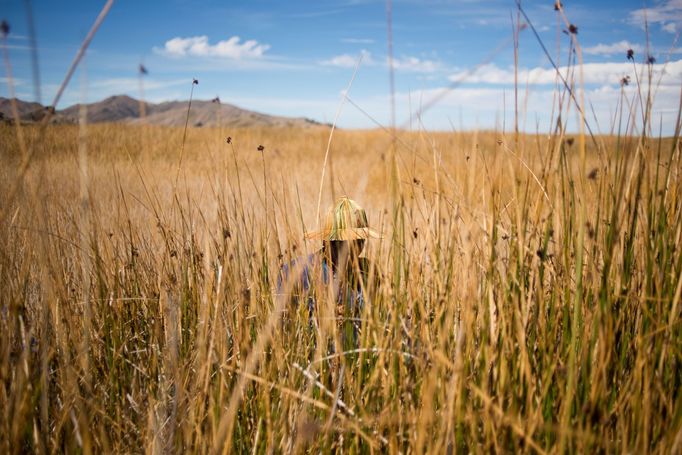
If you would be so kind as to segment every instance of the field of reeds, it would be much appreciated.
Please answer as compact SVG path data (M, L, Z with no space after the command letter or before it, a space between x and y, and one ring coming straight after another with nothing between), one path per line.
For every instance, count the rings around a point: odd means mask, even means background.
M517 135L498 132L462 133L335 131L325 166L329 130L189 129L184 145L182 129L125 125L33 126L0 126L0 452L150 452L372 452L672 453L682 451L682 179L678 135L664 139L624 132L614 136ZM280 266L320 248L320 243L303 240L305 232L314 230L329 204L347 194L366 208L370 223L384 238L369 241L364 251L381 278L367 288L357 349L341 350L338 319L330 293L318 289L313 319L287 283L277 288Z

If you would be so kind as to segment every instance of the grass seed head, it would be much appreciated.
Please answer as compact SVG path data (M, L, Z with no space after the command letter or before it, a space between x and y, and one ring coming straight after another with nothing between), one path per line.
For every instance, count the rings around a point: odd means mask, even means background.
M598 168L593 168L589 173L587 177L591 180L596 180L598 176L599 171Z

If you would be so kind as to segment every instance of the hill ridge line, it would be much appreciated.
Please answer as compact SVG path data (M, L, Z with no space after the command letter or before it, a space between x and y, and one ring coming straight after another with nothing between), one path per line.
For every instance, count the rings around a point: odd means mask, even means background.
M188 100L173 100L154 103L140 100L125 94L113 95L92 103L86 103L88 123L124 123L172 126L184 126L187 116ZM189 125L194 127L209 126L254 127L300 127L305 128L326 125L309 118L272 115L246 109L222 101L217 97L211 100L193 99L189 117ZM26 101L16 98L21 123L33 123L42 120L46 114L48 108L39 103ZM77 123L82 104L78 103L56 111L50 122L64 124ZM12 122L13 118L10 99L0 96L0 121ZM144 106L145 116L141 115L141 106Z

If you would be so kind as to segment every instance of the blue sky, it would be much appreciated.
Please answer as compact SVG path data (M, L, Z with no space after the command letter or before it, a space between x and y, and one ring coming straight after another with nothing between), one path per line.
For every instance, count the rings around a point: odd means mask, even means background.
M151 101L188 99L192 77L200 81L194 96L206 100L219 95L222 101L270 114L307 117L331 123L360 56L362 61L340 115L338 125L349 128L369 128L390 123L386 1L371 0L222 2L206 0L131 1L117 0L91 44L86 57L61 100L58 109L82 101L94 102L116 93L139 97L138 65L142 62L150 73L144 77L144 97ZM393 37L397 125L418 127L415 114L435 97L439 99L419 119L427 129L509 128L513 117L513 56L511 16L516 14L513 0L393 0ZM568 1L564 2L565 20L578 26L577 40L582 49L586 99L594 112L593 128L607 133L620 95L620 80L646 68L642 63L649 54L657 60L653 67L658 86L653 110L667 132L673 131L682 80L682 49L677 36L682 27L682 0L663 0L647 2L649 52L644 28L645 4L637 1ZM42 102L50 103L79 46L105 1L32 1L39 54ZM551 113L555 75L530 28L520 33L519 75L521 126L531 132L538 127L545 132ZM12 26L7 40L17 95L23 99L37 99L33 89L25 1L0 0L0 16ZM531 21L554 59L565 65L570 38L551 0L522 2ZM0 96L8 96L6 69L2 69ZM635 66L624 57L628 48L635 49ZM633 83L625 89L634 103Z

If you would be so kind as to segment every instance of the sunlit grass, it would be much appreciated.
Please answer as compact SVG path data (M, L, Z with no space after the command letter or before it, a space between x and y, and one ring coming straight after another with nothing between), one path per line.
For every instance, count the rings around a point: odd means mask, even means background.
M424 452L557 451L561 446L573 452L668 452L682 448L680 292L682 288L680 151L677 138L599 137L581 163L578 147L561 136L521 136L519 144L503 133L398 133L397 149L400 174L397 223L391 217L389 137L385 132L336 131L323 196L323 205L346 193L362 204L384 239L369 241L366 253L383 276L376 289L368 289L358 352L330 355L338 329L325 292L319 292L315 327L310 325L306 305L294 306L275 290L279 266L320 246L304 242L304 231L316 228L317 191L329 130L247 130L189 129L177 182L182 129L91 125L81 136L77 127L24 128L29 147L37 149L34 160L14 199L6 199L16 179L20 156L13 127L2 126L2 208L0 271L0 451L210 451L229 441L230 451L375 450Z

